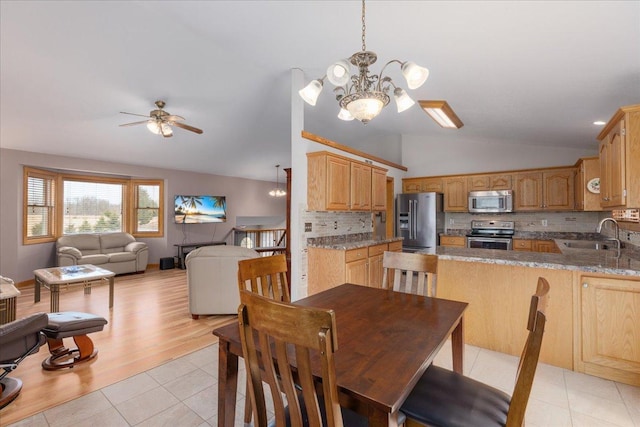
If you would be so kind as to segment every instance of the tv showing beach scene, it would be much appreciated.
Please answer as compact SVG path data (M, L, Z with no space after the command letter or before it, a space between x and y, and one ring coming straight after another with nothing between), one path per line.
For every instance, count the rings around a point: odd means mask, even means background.
M220 196L200 195L196 196L190 195L176 195L174 202L174 222L181 224L192 224L211 223L226 222L226 200L225 196Z

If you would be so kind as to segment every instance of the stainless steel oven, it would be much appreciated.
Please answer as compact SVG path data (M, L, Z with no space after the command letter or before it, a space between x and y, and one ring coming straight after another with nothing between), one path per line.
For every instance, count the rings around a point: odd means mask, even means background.
M467 235L467 248L487 249L512 250L512 237L514 233L514 221L474 220L471 224L471 234Z

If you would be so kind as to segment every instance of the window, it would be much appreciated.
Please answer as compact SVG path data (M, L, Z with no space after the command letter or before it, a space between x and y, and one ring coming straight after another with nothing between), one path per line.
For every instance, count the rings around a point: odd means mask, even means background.
M23 238L24 244L39 243L54 241L60 236L64 235L84 233L103 233L125 231L137 237L163 237L163 180L137 180L126 178L109 178L98 176L75 175L59 173L25 167L24 180L24 227Z
M133 210L134 212L133 225L132 229L134 234L138 236L157 237L162 235L163 213L160 207L163 206L163 188L162 181L155 180L153 181L142 181L136 180L133 182L134 194Z
M54 174L28 168L25 168L24 179L24 187L23 234L25 243L38 243L50 241L55 239L55 184L56 178Z
M100 233L125 231L123 227L123 204L126 182L108 182L90 181L86 177L80 178L63 177L63 213L62 217L63 225L62 235L86 233Z

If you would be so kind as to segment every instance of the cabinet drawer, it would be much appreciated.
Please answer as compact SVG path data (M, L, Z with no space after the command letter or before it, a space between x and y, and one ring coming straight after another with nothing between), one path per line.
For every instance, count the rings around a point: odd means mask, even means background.
M466 245L466 237L462 236L452 236L442 235L444 236L440 236L440 245L443 246L448 246L465 247Z
M368 249L368 256L370 257L383 254L384 252L388 250L388 244L384 243L386 244L382 244L371 246Z
M349 263L350 262L358 260L365 259L368 257L368 251L366 247L362 248L359 248L346 251L345 258L345 262Z
M514 239L513 240L513 246L514 250L532 250L532 246L533 242L532 240Z
M397 242L392 242L388 244L388 251L397 252L403 251L402 250L402 241L395 241Z

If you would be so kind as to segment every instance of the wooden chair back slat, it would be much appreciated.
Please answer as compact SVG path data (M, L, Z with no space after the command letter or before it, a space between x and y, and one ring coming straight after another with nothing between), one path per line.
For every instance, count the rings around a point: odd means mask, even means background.
M527 326L529 333L519 363L514 390L508 412L506 425L510 427L522 426L524 421L525 413L531 390L539 357L546 320L545 312L548 300L548 295L550 288L549 284L545 278L539 277L537 285L536 293L532 296Z
M383 256L383 288L392 289L399 292L414 293L425 296L432 296L435 292L438 259L436 255L396 252L390 252L386 251Z
M286 257L283 253L278 255L242 260L238 262L238 281L240 290L248 290L274 300L286 302L290 302L290 297L288 284L286 275L287 271Z
M309 308L272 300L246 290L240 290L241 303L238 313L241 339L249 386L248 397L251 401L254 412L255 425L262 427L267 425L266 405L262 388L262 380L267 382L274 397L274 412L276 416L276 425L286 425L284 401L274 396L284 394L288 403L291 426L302 426L303 420L296 384L302 388L302 397L306 410L309 426L321 426L322 422L317 394L312 373L311 356L319 357L322 365L322 386L328 425L342 427L342 414L339 406L333 354L337 348L337 337L334 310ZM292 371L292 362L296 364L295 375ZM261 364L264 374L261 376ZM256 333L259 338L256 343Z

